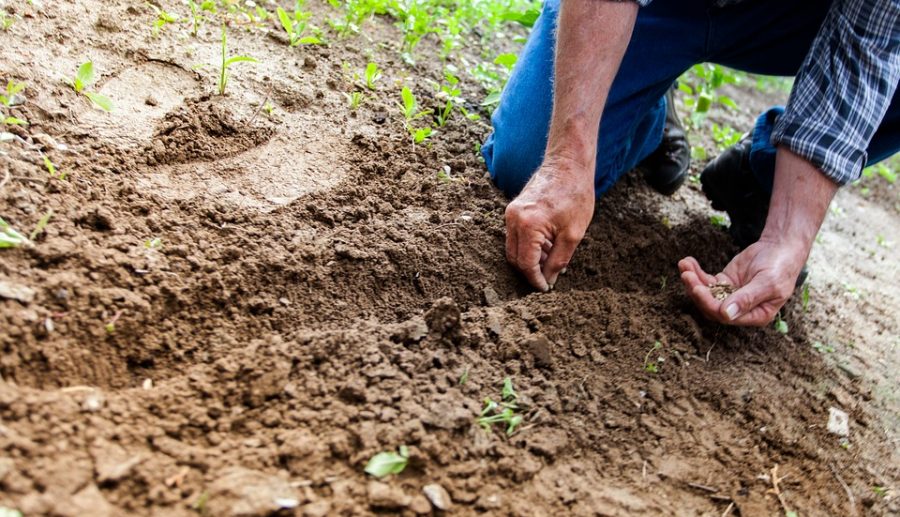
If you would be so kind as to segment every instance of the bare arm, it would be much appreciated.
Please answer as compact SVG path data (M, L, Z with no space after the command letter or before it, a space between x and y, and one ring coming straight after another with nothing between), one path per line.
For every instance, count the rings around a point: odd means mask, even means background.
M553 286L561 270L566 267L592 218L594 205L594 178L600 117L611 85L615 77L631 36L638 10L637 5L631 2L619 3L600 0L563 0L558 22L554 88L554 103L544 162L517 198L506 209L507 238L506 247L507 259L524 274L534 287L546 291Z
M691 297L708 318L729 324L760 326L769 323L793 292L795 281L808 256L815 238L838 186L808 161L781 146L777 154L774 187L765 228L759 241L737 255L720 275L713 276L704 272L694 258L688 257L679 263L683 280ZM740 288L723 301L715 300L707 285L716 282L730 284Z

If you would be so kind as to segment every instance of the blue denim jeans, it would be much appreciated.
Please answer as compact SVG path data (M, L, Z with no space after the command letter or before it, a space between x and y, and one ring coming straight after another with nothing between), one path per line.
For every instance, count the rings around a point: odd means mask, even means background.
M796 74L828 10L829 2L806 0L755 0L723 8L712 6L713 0L656 0L649 6L640 10L632 37L607 99L599 129L595 184L597 195L602 195L624 174L655 150L661 142L666 112L665 92L680 75L697 63L712 62L757 74L792 76ZM551 117L555 35L560 0L545 0L543 11L535 25L492 117L493 132L482 145L482 152L493 180L509 196L517 195L542 162ZM781 108L775 107L761 115L754 130L751 166L761 185L771 190L775 151L769 141L774 121ZM900 103L896 95L868 150L870 164L891 156L900 148Z

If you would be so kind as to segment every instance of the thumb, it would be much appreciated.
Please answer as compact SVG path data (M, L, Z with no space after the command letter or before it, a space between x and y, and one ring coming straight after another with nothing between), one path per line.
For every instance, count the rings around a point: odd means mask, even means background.
M760 278L760 276L756 276L750 282L739 289L723 301L720 308L720 314L725 321L732 322L739 319L748 314L753 313L755 309L765 302L771 299L773 294L773 289L765 280ZM761 321L757 324L765 324L767 321ZM754 324L757 322L744 322L750 324Z

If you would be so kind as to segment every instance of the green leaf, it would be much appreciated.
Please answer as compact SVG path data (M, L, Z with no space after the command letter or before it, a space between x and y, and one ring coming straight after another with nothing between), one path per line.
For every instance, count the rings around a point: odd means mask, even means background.
M404 112L407 118L412 118L415 113L416 109L416 101L414 96L411 90L406 86L404 86L401 91L401 96L403 103L404 108Z
M502 400L508 402L517 399L517 394L513 386L512 379L509 377L505 377L503 383L501 394Z
M225 66L227 67L235 63L241 62L245 62L258 63L257 59L247 56L235 56L230 58L225 61Z
M10 116L3 119L3 123L5 124L14 125L26 125L28 124L26 120L15 117Z
M44 164L48 171L51 177L55 177L56 175L56 169L54 165L50 159L46 156L43 156L43 158Z
M10 98L16 94L19 93L25 89L26 85L24 82L18 83L13 80L9 80L7 86L7 94Z
M30 241L34 241L36 237L42 233L46 227L50 220L53 214L53 210L49 209L40 219L31 233L29 237Z
M319 38L312 36L305 36L296 41L300 44L311 44L318 45L323 43Z
M92 102L94 104L103 110L110 113L113 109L113 104L111 100L107 97L101 94L94 92L84 92L84 95L88 97Z
M399 474L406 468L408 461L408 450L406 446L401 446L399 450L399 454L394 452L382 452L377 454L370 459L365 468L365 472L378 478L393 474Z
M787 334L789 330L787 323L780 316L776 316L775 320L774 325L775 330L782 334Z
M705 92L702 92L697 99L697 103L694 110L698 113L704 113L708 112L712 102L712 98L710 94Z
M92 61L88 61L80 66L78 69L75 80L75 90L80 93L84 88L94 83L95 77L94 69Z
M293 41L294 38L294 28L293 23L286 11L281 7L277 7L277 15L282 26Z
M488 106L498 104L500 100L501 96L501 92L499 91L489 93L481 103L482 106Z
M495 64L501 65L510 70L513 68L517 61L517 57L516 54L510 53L505 53L497 56L494 61Z
M721 104L733 109L738 109L737 104L728 96L721 95L717 97L717 101Z
M687 95L691 95L691 97L694 93L694 91L692 87L687 84L683 82L679 82L678 85L678 89Z
M7 222L0 218L0 248L13 248L30 242L26 237L11 227Z
M540 11L536 9L529 9L523 12L507 12L501 17L505 21L513 21L519 23L524 26L529 28L533 26L539 16Z
M804 312L808 310L809 303L810 301L810 297L809 284L807 283L803 286L801 295L802 305Z

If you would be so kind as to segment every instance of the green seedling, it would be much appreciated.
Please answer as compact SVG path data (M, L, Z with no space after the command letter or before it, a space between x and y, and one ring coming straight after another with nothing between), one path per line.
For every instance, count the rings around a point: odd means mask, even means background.
M28 238L14 229L4 220L0 217L0 249L9 248L13 248L21 246L31 246L32 244Z
M801 300L802 308L804 312L808 311L809 304L810 300L810 290L809 283L805 283L802 289L801 294Z
M230 57L227 56L227 39L226 28L223 24L221 35L221 46L222 56L220 70L220 74L218 86L218 91L219 95L225 95L226 88L228 81L228 70L231 65L241 62L257 63L258 61L251 57L242 55Z
M444 127L449 120L452 114L453 105L452 101L448 100L442 110L438 111L436 118L437 123L438 127Z
M114 334L116 331L116 324L124 312L122 310L118 310L109 322L105 324L104 328L108 334Z
M197 2L193 0L189 0L187 1L191 14L191 35L195 37L198 35L199 29L203 22L204 18L202 11L209 11L214 12L216 8L216 4L215 0L206 0L201 2Z
M375 83L382 77L382 73L377 64L373 62L369 62L366 67L365 72L365 79L367 88L374 91L376 87Z
M192 505L192 509L204 516L208 513L207 505L210 496L208 491L203 491Z
M85 95L92 103L103 110L108 112L112 111L113 107L112 101L107 97L98 93L86 90L89 87L94 84L96 78L94 68L92 61L88 61L79 66L74 79L68 83L78 93Z
M813 349L820 353L833 353L836 349L832 346L818 341L814 341L812 344Z
M707 160L708 156L706 149L703 146L695 145L691 147L691 156L692 160L703 161Z
M162 247L162 242L161 238L155 237L157 238L148 239L144 244L146 249L157 249Z
M418 110L418 104L411 90L406 86L404 86L401 91L401 98L402 102L399 106L402 108L405 119L409 122L428 115L433 112L430 110Z
M655 341L652 347L645 356L643 363L643 369L650 373L658 373L663 362L664 362L664 358L662 356L658 356L656 361L651 361L650 358L651 355L662 348L662 343L659 341Z
M66 173L57 170L57 169L50 159L46 155L42 155L43 161L46 168L51 178L62 180L66 180Z
M872 487L872 491L878 496L882 498L888 497L887 496L890 490L886 487L882 486L877 486L877 485Z
M53 215L53 210L48 208L48 211L41 217L29 236L29 240L33 242L45 229Z
M467 382L469 377L469 368L465 367L461 375L460 375L458 383L460 386L464 386Z
M14 103L16 95L21 92L26 88L26 84L23 82L17 82L11 79L10 79L7 84L4 94L0 94L0 101L4 106L9 107Z
M299 2L292 15L287 13L283 8L279 7L276 10L278 18L283 28L288 35L290 47L292 47L304 44L321 44L321 40L314 36L302 36L303 32L306 30L311 13L301 11Z
M154 37L158 36L165 25L172 23L176 23L178 20L178 16L170 13L152 4L148 3L156 15L156 19L153 21L151 32Z
M14 22L14 18L8 14L5 10L0 10L0 28L4 31L8 30Z
M476 421L485 431L490 432L494 424L500 423L505 424L507 437L513 435L517 429L524 421L524 417L516 412L518 409L516 402L518 396L514 389L512 381L510 377L506 377L503 382L503 386L501 392L501 402L497 402L488 397L484 401L484 407Z
M398 452L388 451L378 453L370 459L365 468L365 472L377 478L381 478L391 474L399 474L405 469L408 463L409 453L407 446L402 445L398 448Z
M714 214L710 216L710 222L715 226L721 228L729 228L729 222L728 218L724 215L718 214Z
M408 129L413 139L414 144L419 144L421 143L430 137L435 133L431 127L417 128L411 127L413 126L408 126Z
M774 325L774 329L778 332L782 334L788 334L789 328L787 322L782 318L780 313L778 313L775 318Z
M512 53L499 54L495 59L493 63L503 66L510 74L517 61L517 55Z
M349 108L353 111L357 110L361 105L364 100L362 93L358 91L355 91L350 93L344 93L345 96L348 102Z

